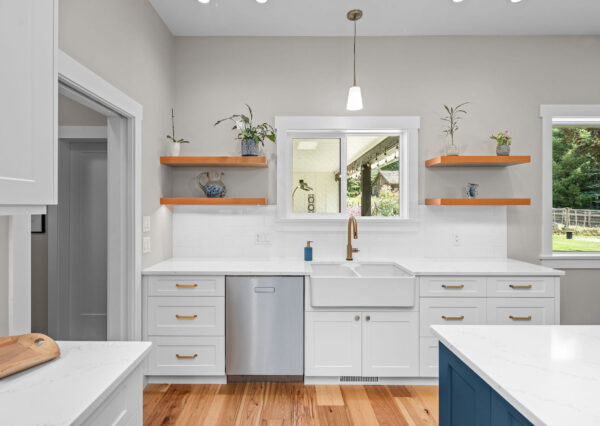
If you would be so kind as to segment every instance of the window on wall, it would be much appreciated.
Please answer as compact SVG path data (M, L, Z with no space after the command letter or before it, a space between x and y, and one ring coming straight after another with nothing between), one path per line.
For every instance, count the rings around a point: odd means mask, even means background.
M561 124L555 120L552 130L552 252L600 252L600 127L588 124L576 125L572 119L570 125Z
M416 143L419 119L415 117L316 117L278 117L276 121L278 140L278 208L281 216L298 220L344 218L350 216L367 219L406 219L415 215L417 191L417 154Z

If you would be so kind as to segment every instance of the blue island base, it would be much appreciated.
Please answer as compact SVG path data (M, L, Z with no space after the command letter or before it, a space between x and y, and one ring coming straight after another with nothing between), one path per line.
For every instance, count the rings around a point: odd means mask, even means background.
M528 420L446 347L440 342L439 347L439 415L441 426L519 426L533 425Z

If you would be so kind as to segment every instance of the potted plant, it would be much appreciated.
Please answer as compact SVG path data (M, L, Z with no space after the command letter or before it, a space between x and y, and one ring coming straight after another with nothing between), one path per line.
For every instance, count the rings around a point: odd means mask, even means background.
M276 139L275 130L269 123L264 123L257 125L253 125L253 112L250 106L246 104L249 114L235 114L217 121L214 125L214 127L225 121L229 120L234 122L234 126L231 130L238 130L237 139L241 140L242 150L242 156L258 156L258 144L260 143L264 148L264 140L267 139L275 143Z
M462 119L462 115L467 113L462 107L470 102L464 102L454 107L450 107L446 105L443 106L448 115L440 118L447 123L446 127L443 131L446 136L446 155L453 156L459 155L459 147L457 143L455 143L454 136L459 129L458 122Z
M181 144L185 143L189 143L189 141L184 139L176 139L175 135L174 116L174 112L173 108L171 112L172 130L172 135L166 135L167 139L170 141L169 145L170 145L169 149L171 156L180 156Z
M510 155L510 147L512 143L512 138L508 130L507 130L496 135L489 136L491 137L489 138L497 141L496 154L499 156L506 156Z

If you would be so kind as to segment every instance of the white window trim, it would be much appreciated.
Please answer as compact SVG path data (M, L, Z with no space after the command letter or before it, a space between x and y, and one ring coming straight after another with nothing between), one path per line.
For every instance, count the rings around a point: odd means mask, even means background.
M343 116L280 116L275 118L277 133L277 209L279 221L303 223L333 223L346 221L348 216L344 213L338 214L300 215L292 213L291 193L288 189L292 187L292 161L291 138L300 135L313 138L317 134L321 137L334 134L353 135L367 134L398 135L406 135L406 142L400 145L400 149L406 152L400 152L400 158L406 158L405 162L400 164L401 182L403 182L403 190L406 195L405 202L402 206L404 210L403 217L388 218L372 217L358 217L359 221L367 223L414 223L417 217L418 205L418 133L420 126L420 117L410 116L365 116L361 117ZM347 166L344 162L342 169Z
M552 130L554 125L573 125L578 126L589 125L598 126L600 122L600 105L541 105L540 114L542 121L542 215L541 228L542 241L540 259L545 266L563 269L600 269L600 254L588 253L557 253L552 250L552 148ZM589 117L589 121L584 120Z

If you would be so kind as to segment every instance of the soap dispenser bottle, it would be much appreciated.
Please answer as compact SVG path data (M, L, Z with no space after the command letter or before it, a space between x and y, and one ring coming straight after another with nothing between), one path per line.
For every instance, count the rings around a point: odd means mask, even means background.
M313 248L311 247L311 243L314 241L307 241L307 244L305 248L304 249L304 260L307 261L312 261L313 259Z

